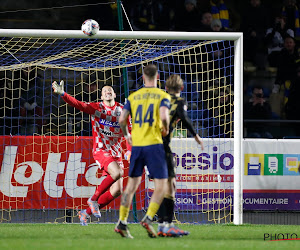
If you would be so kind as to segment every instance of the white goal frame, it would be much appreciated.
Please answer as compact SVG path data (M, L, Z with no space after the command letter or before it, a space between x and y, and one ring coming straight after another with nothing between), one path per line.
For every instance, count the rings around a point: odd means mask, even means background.
M91 38L102 39L149 39L188 40L229 40L234 41L234 208L233 212L234 218L233 220L234 224L239 225L243 223L243 191L242 187L243 161L243 154L242 141L243 137L242 133L243 129L243 93L242 89L243 77L243 34L238 32L187 32L171 32L167 31L161 32L137 31L107 31L101 30ZM28 29L0 29L0 37L12 37L53 38L75 38L88 39L89 37L83 34L81 30L50 30Z

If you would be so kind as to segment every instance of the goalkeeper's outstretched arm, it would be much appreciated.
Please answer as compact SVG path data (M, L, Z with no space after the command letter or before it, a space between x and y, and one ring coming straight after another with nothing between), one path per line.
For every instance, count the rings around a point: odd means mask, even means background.
M53 92L56 94L60 95L62 99L70 105L78 109L83 112L90 114L94 114L95 112L95 108L94 108L88 103L83 102L79 101L73 97L67 94L64 90L64 81L62 80L59 85L55 80L52 84Z

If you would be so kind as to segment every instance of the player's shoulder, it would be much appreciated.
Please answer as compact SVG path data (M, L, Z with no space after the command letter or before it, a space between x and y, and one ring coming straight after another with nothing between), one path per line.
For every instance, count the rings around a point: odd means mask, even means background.
M179 108L182 107L186 109L186 104L187 106L186 100L182 97L178 97L174 95L171 95L171 105L176 105L178 109Z
M156 98L158 99L166 99L166 98L170 100L170 98L171 98L169 94L163 90L158 88L146 88L144 87L130 94L128 98L129 101L134 100L132 99L137 100L142 99L142 96L145 94L154 94L160 98Z
M117 102L115 102L116 107L120 107L123 108L124 106L124 104Z
M131 93L130 93L127 99L130 100L134 98L134 96L138 95L138 93L139 95L142 89L140 89L135 91Z
M115 108L114 109L117 115L121 113L124 107L125 106L121 103L117 102L115 104Z
M184 105L186 104L186 100L182 97L177 97L177 102Z
M177 105L178 107L182 107L183 109L187 111L188 107L187 109L187 101L182 97L178 97L177 101Z
M161 89L158 88L156 89L157 91L162 97L163 98L171 99L171 96L165 91Z
M156 87L154 88L153 89L152 87L151 92L160 93L166 93L166 91Z
M96 109L101 108L102 108L102 106L101 102L86 102L86 104Z

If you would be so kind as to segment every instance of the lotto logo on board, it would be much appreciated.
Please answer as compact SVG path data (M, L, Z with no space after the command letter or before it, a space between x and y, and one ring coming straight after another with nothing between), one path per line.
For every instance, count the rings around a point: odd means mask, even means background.
M271 176L278 175L276 176L289 175L299 175L298 170L298 166L300 162L300 155L292 154L245 154L245 175L262 175Z

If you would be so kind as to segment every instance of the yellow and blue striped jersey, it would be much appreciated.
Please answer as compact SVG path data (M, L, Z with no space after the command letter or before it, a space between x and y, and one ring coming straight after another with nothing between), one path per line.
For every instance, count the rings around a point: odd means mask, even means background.
M169 94L158 88L154 88L144 87L131 94L128 98L127 102L123 108L131 112L132 124L132 129L131 133L132 137L132 146L147 146L157 144L163 144L162 140L161 129L162 126L160 118L159 109L161 106L165 106L169 108L171 98Z

